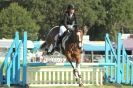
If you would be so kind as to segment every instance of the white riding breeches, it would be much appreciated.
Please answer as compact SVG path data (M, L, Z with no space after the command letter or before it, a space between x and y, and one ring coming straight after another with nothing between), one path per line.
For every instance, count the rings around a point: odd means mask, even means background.
M67 29L66 28L63 24L62 26L60 26L59 36L62 36ZM74 30L73 25L68 25L68 27L70 30Z
M61 25L63 26L60 26L59 36L62 36L66 30L67 30L65 26Z

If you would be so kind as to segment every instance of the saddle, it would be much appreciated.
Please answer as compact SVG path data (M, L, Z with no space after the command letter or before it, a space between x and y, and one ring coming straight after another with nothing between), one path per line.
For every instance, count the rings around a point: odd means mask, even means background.
M65 32L64 33L60 38L60 42L58 46L59 46L59 49L56 51L59 51L61 54L64 49L64 47L65 43L71 34L72 33L67 31Z

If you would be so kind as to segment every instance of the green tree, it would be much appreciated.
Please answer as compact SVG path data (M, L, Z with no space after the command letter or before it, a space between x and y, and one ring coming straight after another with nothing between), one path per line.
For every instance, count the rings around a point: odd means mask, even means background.
M63 4L62 6L63 1L61 0L27 0L21 4L23 5L23 6L28 9L28 11L32 14L32 18L35 19L36 23L40 26L39 34L40 34L39 36L40 38L44 36L45 34L46 36L48 32L51 28L60 24L60 17L63 10Z
M75 5L77 17L78 19L78 24L83 25L83 24L87 26L89 30L88 33L90 36L91 40L104 40L105 33L109 33L114 41L116 33L119 32L129 33L133 33L133 24L132 26L133 20L133 0L11 0L4 2L4 0L1 0L0 9L2 8L6 8L10 3L16 2L18 3L26 9L27 9L29 15L40 28L39 33L39 37L41 38L44 36L42 35L47 35L48 32L52 27L60 24L60 21L65 10L68 4L72 3ZM38 33L38 31L34 32L34 33ZM10 10L9 13L10 15Z
M33 40L37 39L37 33L39 29L39 27L32 18L30 13L27 10L20 6L16 3L12 3L6 8L2 9L2 11L0 13L0 33L1 37L8 38L12 38L16 31L20 32L21 36L23 32L26 31L28 32L28 35L29 39Z
M131 0L103 0L103 1L107 14L105 21L106 21L106 26L105 26L107 31L109 32L107 33L110 33L112 37L112 39L116 39L115 38L114 34L115 36L117 32L123 32L121 31L125 32L123 31L127 32L129 30L133 29L133 26L132 28L130 27L132 20L133 22L133 17L132 13L133 15L133 9L132 11L133 5L133 1Z

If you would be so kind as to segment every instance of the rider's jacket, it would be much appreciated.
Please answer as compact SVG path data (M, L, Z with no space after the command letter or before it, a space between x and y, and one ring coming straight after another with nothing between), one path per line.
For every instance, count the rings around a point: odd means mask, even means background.
M74 13L71 17L70 15L67 11L64 15L62 22L61 20L61 25L64 25L67 29L71 29L72 26L76 24L77 24L77 20L75 15Z

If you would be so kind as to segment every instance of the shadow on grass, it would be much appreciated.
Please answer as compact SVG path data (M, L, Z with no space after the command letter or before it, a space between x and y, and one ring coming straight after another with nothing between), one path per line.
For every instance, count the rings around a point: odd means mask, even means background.
M103 85L107 87L105 88L111 88L109 87L114 88L133 88L133 84L132 86L128 84L124 84L112 83L107 83Z

